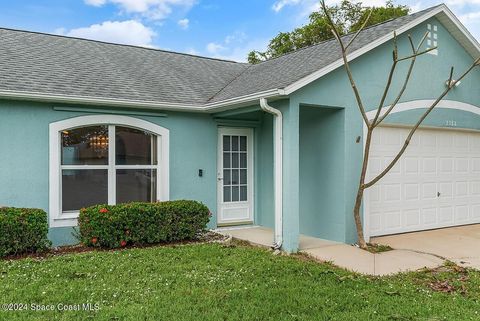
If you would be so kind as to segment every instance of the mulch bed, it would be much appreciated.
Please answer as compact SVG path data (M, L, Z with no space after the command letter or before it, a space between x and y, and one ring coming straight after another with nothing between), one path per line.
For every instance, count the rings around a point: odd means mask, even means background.
M80 244L69 246L54 247L44 252L36 253L27 253L15 255L11 255L0 258L0 260L17 260L27 258L42 259L62 255L77 253L94 252L94 251L105 252L110 252L128 249L157 247L174 246L190 244L199 244L213 242L221 242L227 239L226 236L212 231L208 231L199 235L198 235L196 239L156 244L140 245L130 245L120 248L112 249L108 249L89 247Z

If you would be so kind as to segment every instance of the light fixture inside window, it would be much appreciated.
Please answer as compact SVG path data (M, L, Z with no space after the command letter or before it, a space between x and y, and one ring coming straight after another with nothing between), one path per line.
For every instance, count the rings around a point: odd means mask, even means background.
M89 137L89 143L92 148L96 151L103 151L107 149L108 149L108 143L109 145L108 137L104 135L98 134L100 135L94 135Z

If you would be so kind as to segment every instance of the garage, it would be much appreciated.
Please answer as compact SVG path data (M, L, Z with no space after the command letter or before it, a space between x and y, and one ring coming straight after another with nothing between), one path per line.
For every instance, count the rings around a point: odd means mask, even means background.
M365 199L365 228L369 236L376 236L454 226L480 223L480 132L451 129L438 129L424 128L417 131L402 158L385 177L367 191ZM388 165L401 148L408 133L408 127L377 127L374 134L367 178L372 178Z

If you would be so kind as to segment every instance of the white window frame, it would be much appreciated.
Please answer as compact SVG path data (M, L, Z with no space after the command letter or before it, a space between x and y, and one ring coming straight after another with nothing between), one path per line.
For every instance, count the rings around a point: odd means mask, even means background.
M169 200L169 130L165 128L147 121L132 117L116 115L91 115L72 118L52 123L49 126L49 219L50 227L70 227L78 225L78 211L62 213L61 181L62 177L62 169L108 169L111 173L120 168L137 169L156 169L156 178L157 186L156 191L157 200L162 201ZM61 132L65 130L96 125L103 125L108 126L110 142L114 136L114 126L123 126L141 130L147 131L157 136L157 165L115 165L115 144L109 144L109 160L108 165L61 165ZM116 188L114 175L109 175L108 182L109 187L108 204L115 204L116 196Z

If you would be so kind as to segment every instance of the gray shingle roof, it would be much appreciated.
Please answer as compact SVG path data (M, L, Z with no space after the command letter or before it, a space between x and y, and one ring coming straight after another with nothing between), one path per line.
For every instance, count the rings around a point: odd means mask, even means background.
M335 41L328 41L258 64L254 65L124 45L111 44L102 42L8 29L0 29L0 91L31 92L36 93L153 102L181 103L200 105L209 102L215 102L272 89L283 88L312 73L334 62L340 58L338 47ZM406 24L435 8L434 7L423 11L368 28L359 36L351 50L356 50Z
M0 90L22 91L131 100L182 103L204 103L213 96L249 65L244 64L131 46L110 44L94 41L5 29L0 29Z

